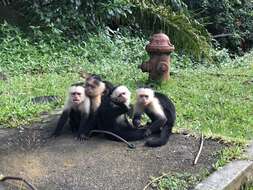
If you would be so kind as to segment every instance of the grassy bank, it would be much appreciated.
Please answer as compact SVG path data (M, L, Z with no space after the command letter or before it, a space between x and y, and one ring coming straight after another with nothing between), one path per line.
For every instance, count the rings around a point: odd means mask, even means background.
M171 80L165 84L155 87L160 91L170 96L176 104L177 112L177 128L181 128L190 129L198 132L202 131L209 136L220 136L227 139L238 140L247 140L251 138L253 134L253 125L252 110L253 104L252 99L253 91L252 84L247 84L245 81L249 80L252 75L252 70L247 67L233 69L227 68L221 69L189 70L191 69L180 70L176 70L176 73L172 75ZM48 111L62 105L66 89L71 83L82 80L77 73L67 73L61 74L53 73L35 74L37 75L22 74L9 77L7 81L1 81L0 85L1 97L1 105L0 122L7 127L15 127L19 125L25 124L37 117L40 112L44 111ZM121 63L117 63L114 67L115 71L106 72L105 77L116 84L124 84L128 86L133 93L138 84L144 83L147 77L146 74L142 74L135 65ZM35 105L30 102L31 98L46 95L55 95L61 97L61 101L55 104L41 105ZM89 66L84 70L90 72L103 73L107 67L113 68L114 64L108 62L108 65L103 65L105 68L95 69Z

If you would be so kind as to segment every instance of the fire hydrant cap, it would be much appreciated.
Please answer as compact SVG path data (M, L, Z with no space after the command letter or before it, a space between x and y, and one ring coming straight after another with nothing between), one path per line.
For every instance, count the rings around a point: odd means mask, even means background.
M172 45L169 38L166 34L162 33L157 33L159 34L155 34L151 37L150 42L146 47L146 51L150 53L169 53L175 50L174 45Z

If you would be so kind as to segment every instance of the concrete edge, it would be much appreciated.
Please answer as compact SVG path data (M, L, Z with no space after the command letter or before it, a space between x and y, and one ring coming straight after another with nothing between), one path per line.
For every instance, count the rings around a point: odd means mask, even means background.
M236 160L229 163L223 167L219 170L210 175L209 177L198 184L197 185L194 189L195 190L239 190L242 185L246 182L253 179L253 142L251 142L247 149L245 154L247 159L248 160Z

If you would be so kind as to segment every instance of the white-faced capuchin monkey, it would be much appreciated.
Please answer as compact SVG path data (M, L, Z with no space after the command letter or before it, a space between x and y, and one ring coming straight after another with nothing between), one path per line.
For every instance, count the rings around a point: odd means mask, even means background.
M111 94L109 100L103 102L98 110L98 129L108 131L113 133L119 136L127 141L131 141L143 139L145 137L145 133L146 129L139 129L133 128L133 126L127 119L127 114L129 113L130 109L130 100L131 94L127 87L123 86L118 86L113 89ZM105 136L113 140L118 140L114 138L111 138L111 136Z
M79 131L79 140L85 140L88 138L90 131L97 128L97 111L100 106L102 102L107 100L108 95L113 87L111 83L106 81L102 81L100 77L97 75L91 75L86 79L85 86L85 93L88 98L89 96L90 102L90 109L89 116L88 120L85 125L82 126Z
M65 104L63 111L60 117L56 128L52 136L59 136L64 126L68 120L69 118L69 124L73 133L79 131L80 127L84 126L88 118L90 110L90 100L85 94L85 90L81 83L76 83L78 84L73 84L69 89L68 93L69 93L67 98Z
M138 88L137 91L137 100L134 111L133 124L134 126L139 127L141 124L141 118L143 113L146 113L151 120L151 124L147 127L146 136L153 134L160 134L160 137L155 138L151 138L146 141L146 146L154 147L161 146L166 144L172 131L172 128L174 125L176 117L176 112L175 107L172 101L165 95L161 93L155 92L149 88Z

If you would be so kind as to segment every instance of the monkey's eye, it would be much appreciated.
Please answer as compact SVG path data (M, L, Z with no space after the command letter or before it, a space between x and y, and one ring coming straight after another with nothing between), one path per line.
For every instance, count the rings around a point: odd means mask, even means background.
M120 97L126 94L127 93L123 92L122 93L117 96Z
M148 98L148 95L140 95L140 98Z
M91 84L87 83L85 85L86 88L95 88L95 86Z
M79 96L82 94L79 92L74 92L70 94L73 96L78 95Z

